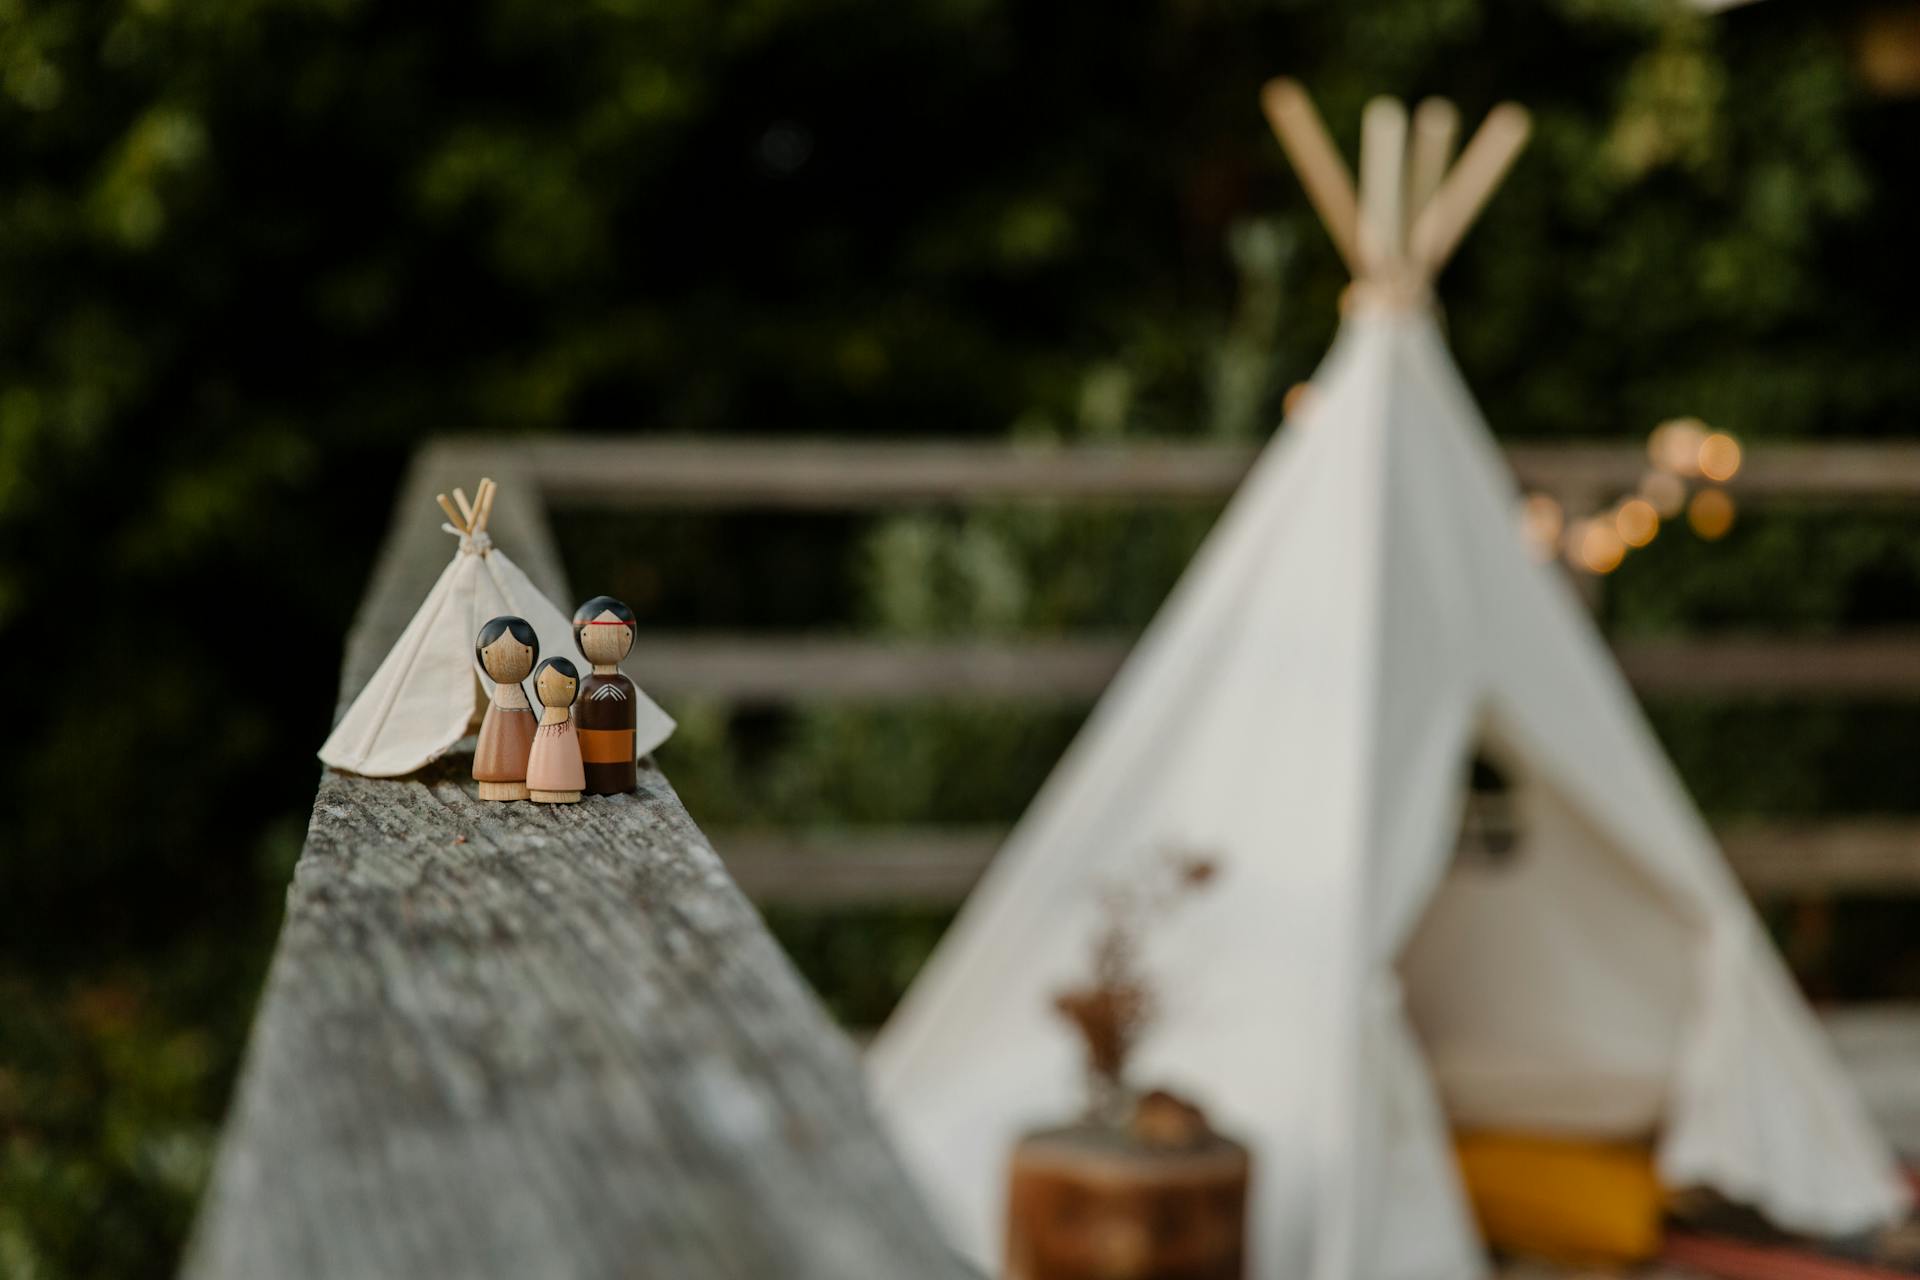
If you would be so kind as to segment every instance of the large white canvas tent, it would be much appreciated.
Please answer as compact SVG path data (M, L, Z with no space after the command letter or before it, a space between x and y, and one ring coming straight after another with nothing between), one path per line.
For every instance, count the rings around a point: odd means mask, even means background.
M492 687L476 661L473 642L486 621L502 614L523 617L537 632L541 657L565 657L582 665L568 617L562 614L490 538L486 527L493 500L492 482L483 480L473 505L456 489L460 507L439 496L450 522L442 527L459 539L457 551L412 620L322 746L319 755L328 766L375 778L410 774L443 755L469 731L478 693L490 693ZM676 726L670 717L636 687L636 754L643 756L665 742Z
M1268 449L871 1051L878 1106L957 1244L990 1268L997 1262L1006 1159L1021 1130L1072 1118L1082 1102L1079 1052L1049 998L1081 979L1103 887L1128 881L1171 845L1211 856L1218 882L1147 936L1144 957L1167 1013L1139 1054L1139 1079L1184 1091L1254 1149L1253 1274L1330 1280L1480 1275L1486 1263L1451 1157L1450 1130L1495 1129L1652 1141L1667 1186L1710 1186L1796 1230L1842 1233L1887 1220L1906 1204L1892 1161L1657 743L1588 614L1558 568L1534 560L1517 530L1515 485L1445 346L1426 285L1524 140L1525 114L1501 108L1440 183L1451 138L1446 109L1423 109L1404 171L1405 113L1376 103L1364 126L1361 200L1297 87L1276 81L1267 108L1358 280L1306 408ZM1471 760L1493 761L1509 783L1516 845L1501 859L1456 857Z

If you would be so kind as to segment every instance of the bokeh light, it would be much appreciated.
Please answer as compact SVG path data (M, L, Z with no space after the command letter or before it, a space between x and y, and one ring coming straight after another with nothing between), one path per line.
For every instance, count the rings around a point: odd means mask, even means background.
M1565 525L1564 511L1560 503L1549 494L1529 494L1522 503L1521 516L1522 533L1534 557L1544 562L1552 559L1556 554Z
M1661 519L1674 519L1685 509L1687 498L1687 486L1680 477L1663 470L1648 473L1643 479L1639 487L1639 494L1650 504Z
M1612 520L1603 517L1586 520L1575 526L1569 547L1576 564L1590 573L1605 575L1617 569L1624 558L1627 548Z
M1656 427L1649 437L1649 457L1657 468L1679 475L1692 475L1698 472L1701 447L1710 432L1699 418L1688 417L1669 420Z
M1291 421L1300 417L1310 405L1314 394L1311 383L1303 381L1294 384L1284 393L1282 406L1284 419Z
M1739 470L1742 460L1741 445L1730 435L1720 431L1707 435L1700 445L1697 456L1697 466L1701 475L1716 482L1724 482L1731 479Z
M1729 532L1735 520L1735 507L1732 499L1723 489L1705 488L1695 495L1688 506L1688 522L1698 536L1709 541L1718 540Z
M1660 516L1653 504L1643 498L1635 497L1622 502L1614 514L1615 529L1627 547L1638 548L1648 545L1659 532Z

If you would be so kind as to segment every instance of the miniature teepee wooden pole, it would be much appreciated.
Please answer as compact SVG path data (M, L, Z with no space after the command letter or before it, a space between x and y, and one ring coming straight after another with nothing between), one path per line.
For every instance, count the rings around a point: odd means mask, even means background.
M484 532L489 522L498 485L489 478L483 477L476 489L475 497L470 501L463 489L456 486L450 499L446 493L436 494L436 500L457 532L468 537L475 537Z
M475 505L475 522L471 532L475 537L486 531L489 522L498 485L490 478L483 477L476 492Z
M1260 95L1266 116L1339 253L1355 276L1362 272L1357 242L1358 208L1351 177L1304 88L1294 79L1282 77L1267 82Z

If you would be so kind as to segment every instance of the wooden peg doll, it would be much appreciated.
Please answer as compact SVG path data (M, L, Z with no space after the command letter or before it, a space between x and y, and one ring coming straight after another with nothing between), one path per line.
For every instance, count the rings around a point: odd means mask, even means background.
M527 775L529 799L537 803L575 803L581 799L585 783L582 758L572 708L581 682L576 668L568 659L555 657L542 661L534 673L534 691L544 709L531 749Z
M537 726L522 683L532 671L538 656L538 635L527 621L513 616L498 616L485 623L475 641L476 661L494 684L475 748L472 773L479 785L479 799L489 801L525 800L528 796L527 769Z
M592 669L581 685L577 716L588 794L609 795L633 791L637 785L635 742L636 724L636 686L617 668L634 644L636 622L634 613L620 601L602 594L582 604L573 616L573 632L577 647Z

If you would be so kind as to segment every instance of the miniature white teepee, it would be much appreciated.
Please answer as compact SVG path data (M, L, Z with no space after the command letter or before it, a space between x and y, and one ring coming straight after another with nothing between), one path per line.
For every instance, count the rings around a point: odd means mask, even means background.
M520 616L535 628L542 657L561 656L579 662L570 622L492 542L486 530L496 491L493 481L483 479L471 505L457 489L458 507L443 494L437 496L450 521L441 527L460 538L457 552L410 623L321 748L319 755L327 766L377 778L408 775L441 756L466 734L475 706L476 690L491 688L475 659L474 641L482 624L502 614ZM676 727L673 720L637 688L635 753L642 757L666 741Z
M1357 276L1340 334L1301 413L1260 461L871 1051L878 1107L956 1243L988 1267L997 1262L1006 1158L1018 1133L1076 1112L1076 1048L1054 1019L1050 996L1075 980L1103 886L1130 881L1166 845L1202 851L1216 865L1220 886L1144 941L1161 991L1162 1028L1138 1053L1138 1078L1193 1096L1255 1153L1251 1275L1312 1280L1455 1279L1487 1270L1451 1152L1449 1129L1499 1129L1651 1142L1668 1186L1709 1185L1795 1230L1841 1233L1889 1219L1908 1200L1890 1157L1667 760L1587 613L1557 567L1533 562L1515 525L1516 487L1443 342L1428 285L1525 140L1526 113L1498 107L1449 173L1452 108L1423 105L1408 158L1404 109L1378 100L1364 118L1361 199L1299 87L1276 81L1265 103L1307 189ZM1489 758L1512 781L1502 857L1474 856L1461 824L1474 756Z

